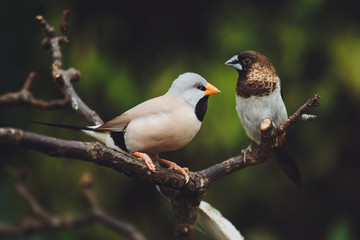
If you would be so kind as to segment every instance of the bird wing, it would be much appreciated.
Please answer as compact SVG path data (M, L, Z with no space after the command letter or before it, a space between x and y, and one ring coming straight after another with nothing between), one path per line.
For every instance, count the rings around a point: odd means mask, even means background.
M166 94L161 96L148 100L132 108L121 115L107 122L100 126L97 130L104 131L123 131L130 122L131 121L140 118L146 117L150 115L154 115L156 114L169 112L175 108L179 104L184 100L173 94Z

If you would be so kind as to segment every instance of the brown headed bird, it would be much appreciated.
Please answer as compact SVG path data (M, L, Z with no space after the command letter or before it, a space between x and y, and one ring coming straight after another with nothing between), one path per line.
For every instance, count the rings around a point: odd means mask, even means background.
M277 127L284 123L288 118L287 111L281 93L280 80L274 67L267 57L255 51L244 51L234 56L225 63L226 64L235 68L239 74L236 86L236 109L241 122L248 136L259 145L261 140L260 125L261 121L266 118L270 118ZM299 170L289 152L285 133L277 139L277 146L275 149L275 156L287 176L294 182L301 185L301 176Z

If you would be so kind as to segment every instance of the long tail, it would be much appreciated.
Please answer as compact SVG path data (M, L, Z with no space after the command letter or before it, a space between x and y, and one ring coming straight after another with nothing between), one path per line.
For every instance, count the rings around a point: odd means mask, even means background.
M79 126L63 124L53 123L40 122L36 121L28 120L26 121L37 124L49 126L62 128L69 129L77 131L81 131L94 138L101 142L105 143L106 145L106 138L108 134L105 134L109 131L100 130L96 129L101 125L93 126Z
M97 130L97 127L99 126L79 126L63 124L53 123L49 123L36 121L30 120L26 120L26 121L37 124L49 126L57 127L74 130L77 131L85 130L89 131L100 132L105 132L102 130Z
M294 160L290 154L287 143L286 139L286 135L285 134L279 137L279 144L277 148L275 148L275 157L278 161L283 171L287 176L287 177L295 183L299 185L302 185L302 181L300 172Z

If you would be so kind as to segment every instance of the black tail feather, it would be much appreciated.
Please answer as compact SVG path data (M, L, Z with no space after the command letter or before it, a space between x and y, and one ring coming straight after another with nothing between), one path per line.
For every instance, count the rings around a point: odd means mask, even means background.
M76 131L85 130L97 132L101 132L103 131L99 130L84 126L78 126L62 124L55 123L51 123L41 122L30 120L25 120L28 122L43 125L49 126L56 127L64 128L74 130Z
M287 177L295 183L300 186L302 185L302 180L301 176L300 171L291 155L289 154L288 150L281 147L275 149L275 157L278 161L283 171L287 176Z

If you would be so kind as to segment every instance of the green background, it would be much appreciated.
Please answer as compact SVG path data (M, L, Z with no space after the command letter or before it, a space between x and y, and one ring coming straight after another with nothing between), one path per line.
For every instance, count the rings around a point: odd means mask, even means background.
M322 96L320 107L310 111L320 116L316 122L300 122L288 133L290 148L301 170L304 183L302 187L297 187L286 179L275 160L271 159L262 165L241 170L214 183L208 191L205 200L215 207L236 226L247 239L311 239L344 240L359 239L360 197L359 125L360 85L360 2L355 0L247 1L125 1L47 1L43 0L29 1L2 1L0 12L0 70L0 94L20 89L29 72L34 70L38 74L32 90L36 97L45 99L62 98L50 75L50 53L39 46L45 34L34 17L39 14L44 15L48 22L57 27L63 9L70 9L69 28L70 45L62 46L65 68L74 67L81 72L81 80L73 85L83 100L104 119L108 120L145 100L165 93L173 80L182 72L197 72L223 92L209 98L209 106L202 128L194 140L185 148L162 156L197 171L236 155L251 142L240 125L235 109L235 86L237 72L223 63L242 50L256 50L267 56L273 63L281 79L285 102L290 115L317 91ZM78 182L84 172L92 173L96 182L94 191L103 207L114 216L129 221L150 239L171 239L172 213L170 204L160 196L152 185L90 163L68 159L55 158L30 150L0 148L0 164L28 169L28 182L31 190L44 207L55 214L86 212ZM59 138L92 141L81 133L28 124L23 119L83 125L87 122L70 108L54 111L44 111L24 106L0 106L0 127L15 127ZM13 179L0 168L0 221L10 223L33 214L16 193ZM35 240L50 239L123 239L98 223L72 231L62 231L37 234L19 238ZM198 232L195 239L208 239Z

